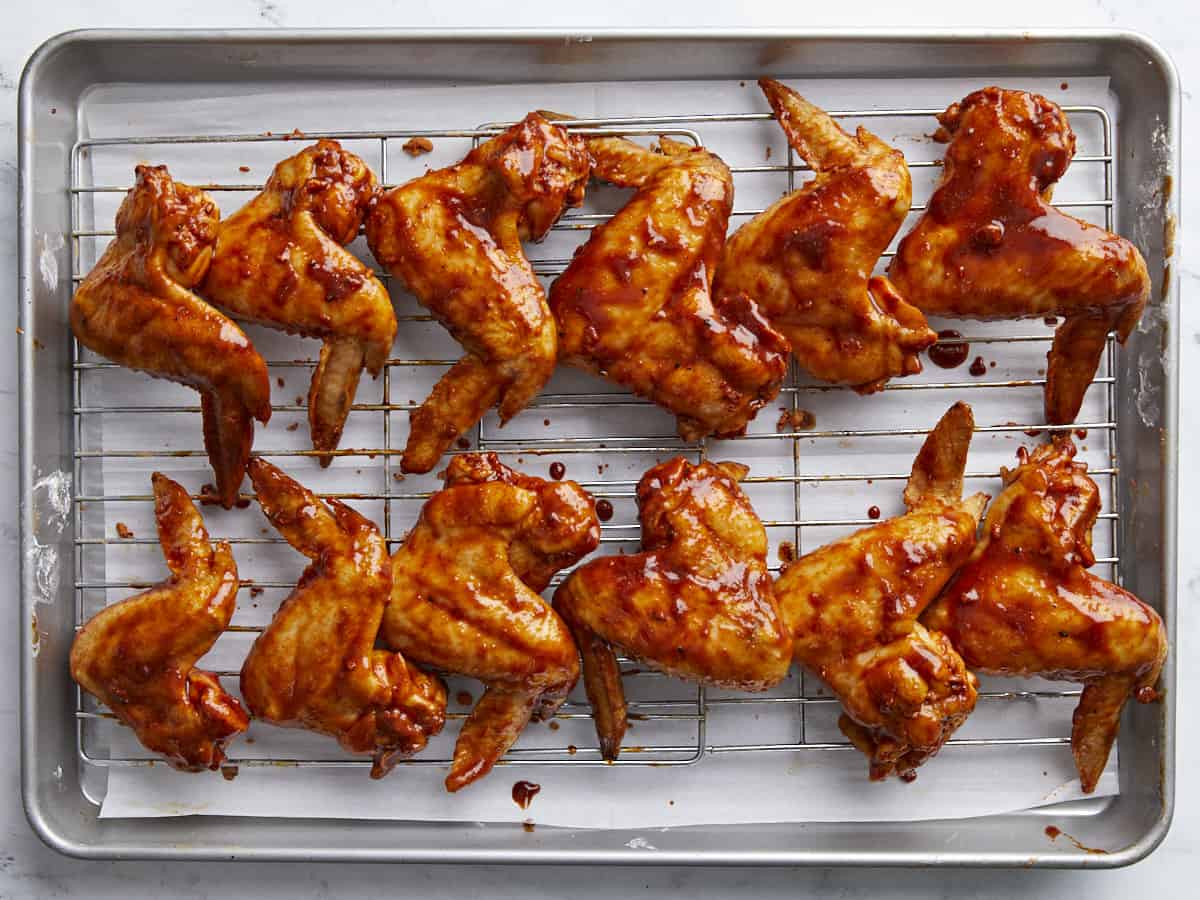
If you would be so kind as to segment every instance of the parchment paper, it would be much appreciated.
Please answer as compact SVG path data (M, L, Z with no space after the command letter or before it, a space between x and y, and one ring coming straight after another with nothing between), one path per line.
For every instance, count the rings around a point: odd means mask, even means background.
M641 828L745 822L913 820L987 815L1080 798L1069 748L1056 746L947 747L911 784L867 782L865 760L852 749L712 754L689 766L640 767L506 766L455 796L443 791L444 767L400 767L384 781L372 782L364 770L242 766L234 779L176 773L163 766L111 769L102 817L146 817L196 814L498 822L596 828ZM495 86L474 84L296 86L290 90L204 85L152 92L120 84L95 90L83 109L83 132L94 136L395 129L463 128L518 118L531 108L549 108L582 116L767 111L752 82ZM864 525L871 505L886 517L903 511L899 493L921 438L802 436L794 459L792 441L774 438L779 409L763 410L744 441L710 444L709 458L735 458L751 465L751 476L871 473L871 482L810 481L746 486L774 545L795 539L795 502L808 523L799 536L802 553ZM595 489L615 506L600 553L636 550L638 531L631 487L644 470L679 447L670 416L647 405L570 409L552 404L530 409L501 430L491 414L481 430L484 443L526 472L543 475L553 460L565 463L568 477L606 484ZM119 413L87 416L82 438L89 449L163 449L154 460L109 457L86 463L80 490L89 495L149 494L149 471L157 467L195 491L211 477L203 456L172 458L170 452L202 447L196 413ZM852 429L929 428L954 399L969 399L980 425L1040 422L1041 388L1035 386L980 390L904 389L863 398L841 391L801 390L796 404L815 415L815 433ZM236 145L171 145L95 148L81 163L84 183L126 185L136 161L166 162L181 181L260 184L275 163L304 145L273 142ZM322 471L308 458L275 460L315 490L391 494L390 522L382 500L353 502L399 540L437 480L430 476L396 480L386 457L355 456ZM83 571L90 584L157 580L164 573L149 502L107 502L84 510L83 534L114 536L118 521L134 531L135 539L88 554ZM797 704L714 705L709 714L708 745L797 742L840 742L836 703L810 704L802 721ZM794 81L809 98L829 109L943 107L983 83L945 80L911 81ZM1075 698L985 699L956 738L1066 737ZM264 625L305 566L301 557L283 545L253 542L235 546L241 574L261 587L241 590L235 625ZM272 366L274 402L287 405L256 438L256 450L307 449L307 366ZM83 405L198 405L194 392L119 370L100 370L84 377ZM775 122L689 125L734 167L786 160L786 144ZM229 748L233 757L347 759L329 738L256 723ZM392 141L383 159L378 140L344 141L394 184L461 158L470 141L445 138L428 155L411 159ZM1044 374L1046 343L973 344L987 371L980 381L1038 379ZM914 161L940 159L933 119L883 117L862 122ZM352 413L342 448L403 447L407 414L393 412L387 434L379 412ZM394 358L451 360L460 350L436 323L404 322ZM1105 79L1057 79L1009 84L1042 92L1063 103L1115 106ZM528 728L518 747L595 747L589 720L570 718ZM1018 444L1038 441L1019 432L976 436L967 471L984 474L1012 464ZM212 535L262 539L276 536L253 505L241 510L204 509ZM694 721L635 720L626 746L693 743ZM737 209L762 209L787 188L778 172L737 174ZM419 403L445 366L393 367L389 400ZM146 756L127 731L105 722L87 722L87 747L122 758ZM314 359L318 344L251 327L250 335L268 360ZM1055 193L1058 202L1102 197L1103 165L1076 163ZM656 677L627 679L631 698L694 701L696 688ZM253 633L230 633L203 660L208 668L236 673ZM546 394L620 395L612 385L575 372L559 371ZM1042 323L933 323L971 336L1049 333ZM84 198L80 227L110 228L120 193ZM536 259L565 259L584 234L558 231L530 253ZM527 452L530 440L585 438L607 446L598 453L569 446L547 455ZM1109 466L1107 430L1080 437L1081 455L1096 469ZM1101 134L1094 116L1074 117L1081 155L1102 153ZM821 684L795 673L772 696L821 698ZM947 372L930 365L904 386L968 380L965 367ZM628 193L596 187L584 211L613 211ZM517 778L542 785L530 809L518 809L510 796ZM86 611L124 598L129 588L85 590ZM1089 392L1080 426L1104 421L1103 388ZM914 167L914 202L925 200L939 170ZM1049 688L1045 683L984 679L983 692ZM447 756L457 729L453 723L427 750L431 758ZM1115 751L1095 796L1117 793ZM383 384L364 379L356 402L379 403ZM85 270L108 239L82 240L80 263ZM214 194L227 215L249 198L249 192ZM479 697L479 684L455 678L449 692ZM968 490L998 491L995 477L969 479ZM1110 554L1109 530L1096 527L1097 556ZM1086 206L1070 212L1102 224L1104 209ZM420 312L412 299L394 292L400 314ZM1109 479L1100 478L1107 511ZM451 712L470 709L453 699Z

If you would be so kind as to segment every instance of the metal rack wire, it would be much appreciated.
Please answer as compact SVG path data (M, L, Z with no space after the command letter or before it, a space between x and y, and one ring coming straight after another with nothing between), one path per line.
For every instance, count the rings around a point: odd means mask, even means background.
M622 659L624 677L642 684L641 698L630 701L630 713L637 726L637 746L626 748L616 765L690 765L713 753L843 751L851 746L843 740L818 740L809 726L810 710L829 709L837 700L823 694L813 679L799 678L791 695L716 696L702 687L685 697L658 691L667 678ZM108 414L199 413L199 404L85 403L84 380L115 366L83 355L74 345L73 388L76 628L80 627L94 592L148 587L155 578L112 580L90 574L102 563L85 565L84 554L98 548L106 560L111 545L157 544L154 538L113 538L88 526L104 519L107 504L152 504L150 493L105 492L102 481L83 469L97 460L144 459L163 457L204 457L204 450L118 449L91 446L84 436L85 425ZM791 474L750 475L746 485L775 484L792 493L792 516L764 520L768 528L784 531L800 554L812 529L870 525L874 518L805 516L802 489L821 484L895 483L898 492L912 459L899 457L882 472L806 471L803 442L877 439L924 435L928 428L835 428L748 434L739 441L768 442L791 460ZM96 251L114 232L84 221L84 198L125 192L127 185L87 183L84 162L90 154L144 147L156 155L168 155L171 145L284 142L292 135L245 134L84 139L73 148L70 163L72 284L83 279L82 243L93 240ZM383 490L328 493L322 496L382 503L384 532L392 550L402 541L393 525L394 504L427 499L429 491L407 490L390 476L403 447L395 444L391 413L404 414L417 404L395 400L396 378L419 367L449 366L455 360L394 357L384 367L380 402L356 402L352 411L382 415L382 445L339 449L334 455L375 460L383 471ZM601 454L617 456L685 453L703 459L710 445L626 434L586 437L552 433L536 439L498 435L481 422L471 447L512 458ZM1112 554L1098 560L1119 581L1119 511L1116 505L1117 455L1113 340L1110 335L1107 356L1096 383L1102 386L1104 415L1070 427L1103 435L1109 464L1091 467L1092 476L1109 481L1100 518L1108 526ZM679 115L575 120L572 128L636 136L667 135L701 145L706 126L763 122L769 114ZM785 741L714 741L709 726L712 714L729 709L798 717L798 739ZM1076 156L1074 163L1103 167L1103 194L1059 205L1102 209L1106 227L1113 228L1114 137L1111 119L1101 106L1063 106L1073 120L1094 119L1101 133L1102 153ZM92 705L77 689L76 727L79 756L86 764L103 767L153 765L155 760L111 752L96 725L112 715ZM388 145L415 137L482 140L503 126L494 123L470 130L307 133L304 140L322 137L373 143L379 150L375 169L388 187ZM1031 375L1001 380L956 379L888 384L887 391L963 396L970 392L1009 389L1041 391L1045 378ZM529 746L522 740L501 763L507 765L605 765L595 744ZM638 408L647 404L622 393L543 393L526 414L540 416L551 410ZM331 742L326 754L255 758L232 746L231 766L368 767L369 761L343 754ZM948 752L979 746L1029 747L1067 744L1066 720L1061 733L1041 736L959 738L949 741ZM789 150L785 161L731 167L736 177L757 174L779 179L780 192L797 187L797 174L806 171ZM958 340L995 349L1048 342L1049 334L1014 325L1004 334L966 335ZM1077 697L1077 689L1030 689L980 692L981 709L997 704ZM837 118L920 120L922 128L939 109L878 109L836 111ZM809 395L842 389L805 383L793 365L781 399L794 414ZM633 495L636 478L578 479L598 497L627 499ZM1040 422L1007 423L978 426L977 433L999 435L1066 430ZM585 233L608 216L602 213L574 212L563 217L554 230ZM604 524L601 541L609 546L638 540L636 524ZM562 272L570 258L534 256L535 272L548 278ZM563 722L591 719L587 703L573 698L557 715ZM208 191L246 194L262 189L262 184L198 184ZM316 359L268 359L271 371L314 367ZM315 450L258 448L255 453L271 458L316 456ZM427 753L403 765L447 766L450 756ZM234 545L281 544L283 539L273 536L228 538ZM292 582L255 580L255 588L291 588ZM236 669L217 671L229 689L236 689ZM401 324L429 321L432 317L420 313L399 316ZM762 210L736 207L734 225ZM665 736L669 727L689 729L687 741ZM279 402L273 412L299 412L303 406ZM937 167L939 160L909 161L913 169ZM973 471L968 479L994 479L996 471ZM261 626L234 625L229 631L257 633ZM450 720L466 718L463 712L450 712Z

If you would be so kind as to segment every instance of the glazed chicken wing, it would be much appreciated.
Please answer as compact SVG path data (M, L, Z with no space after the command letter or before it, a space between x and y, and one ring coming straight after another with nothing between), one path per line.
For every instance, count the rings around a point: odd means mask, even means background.
M253 419L266 423L270 417L270 392L266 365L241 329L191 291L204 277L210 265L220 212L205 192L172 180L165 166L137 166L135 185L127 194L116 216L116 237L76 291L69 310L72 329L81 344L123 366L195 388L201 394L204 443L214 471L218 497L226 509L234 506L253 440Z
M902 295L928 315L981 319L1064 316L1048 355L1045 413L1050 424L1068 424L1074 421L1112 329L1122 343L1135 327L1150 294L1150 279L1142 256L1128 240L1064 214L1049 203L1053 185L1063 176L1075 151L1075 137L1061 108L1040 95L988 87L949 107L938 119L949 140L942 179L918 225L902 240L888 273Z
M393 590L383 623L386 642L424 665L481 679L487 688L460 732L445 787L454 792L487 774L514 743L530 719L551 717L579 678L577 650L565 625L540 595L556 572L575 563L599 544L599 526L592 498L573 481L551 482L521 474L501 464L495 454L456 455L446 472L445 487L425 504L417 524L393 559Z
M771 324L786 336L800 367L823 381L851 385L862 394L881 389L890 377L920 373L919 353L937 339L921 313L902 298L886 278L871 276L872 270L907 215L911 201L911 180L903 155L860 126L854 136L847 135L829 115L777 81L761 78L759 83L792 147L815 171L816 177L741 227L727 242L713 289L718 297L741 293L752 297Z
M786 677L791 662L792 644L776 604L766 560L767 532L737 484L748 468L731 462L691 464L680 456L646 471L637 489L644 552L600 558L577 568L556 591L554 605L574 633L582 656L584 678L604 758L616 759L627 723L626 706L614 646L670 675L712 685L763 692Z
M1094 791L1117 735L1122 707L1131 695L1146 703L1156 698L1155 686L1167 652L1166 632L1159 616L1131 593L1086 571L1094 562L1090 536L1099 510L1099 492L1082 462L1074 462L1075 448L1069 437L1062 436L1026 455L1023 447L1018 468L1004 473L1005 488L988 512L982 538L968 563L922 618L928 627L943 630L971 668L998 675L1034 676L1082 683L1085 687L1074 715L1071 743L1084 792Z
M406 472L429 472L453 441L498 403L502 423L525 408L551 376L558 351L555 327L541 286L521 246L522 239L541 240L566 207L581 204L590 166L582 139L532 113L521 122L473 150L459 164L424 175L383 195L367 220L367 238L376 259L448 329L467 352L438 383L429 397L411 416L411 428L401 465Z
M787 341L772 329L753 302L741 294L714 299L710 289L724 242L733 200L733 181L728 167L713 153L663 138L660 154L618 137L595 137L588 140L595 175L614 184L639 190L610 221L598 226L551 288L550 304L558 321L561 359L570 364L606 377L676 414L679 433L685 440L740 434L759 409L778 395L786 369Z
M868 757L872 781L896 774L910 780L916 768L936 753L974 709L978 683L944 634L921 625L917 618L969 556L987 497L981 494L962 499L963 472L974 424L970 407L960 402L949 410L926 440L916 460L904 496L908 513L860 531L803 557L789 566L775 585L780 608L794 641L796 660L822 679L842 702L841 731Z
M336 450L364 367L377 377L386 363L398 326L388 293L372 271L344 247L354 240L378 189L375 177L361 159L332 140L322 140L278 164L262 192L220 226L209 272L199 291L219 307L248 320L324 341L309 391L308 410L313 447L318 450ZM328 465L333 457L324 454L321 465Z
M410 665L400 654L374 648L392 581L386 543L376 527L356 511L334 500L327 504L272 465L257 457L250 465L250 475L264 513L286 541L313 561L247 655L241 673L241 692L253 714L276 725L306 728L335 737L348 752L373 753L372 778L385 776L398 761L422 749L444 726L446 698L442 681Z
M84 689L105 703L121 721L132 728L145 748L164 755L172 767L189 772L220 767L227 741L248 728L248 716L238 701L224 690L215 675L193 667L218 639L234 614L239 583L237 569L228 543L211 544L200 515L184 488L158 472L153 474L153 485L159 538L171 576L153 588L102 610L84 625L74 641L70 656L71 677Z

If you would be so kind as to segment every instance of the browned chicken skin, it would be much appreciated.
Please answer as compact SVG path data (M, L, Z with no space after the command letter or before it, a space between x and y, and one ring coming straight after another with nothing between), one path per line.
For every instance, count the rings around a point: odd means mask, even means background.
M486 775L517 739L529 720L551 717L579 678L578 654L568 629L540 595L556 572L575 563L598 545L600 528L591 496L572 481L550 482L521 474L501 464L494 454L456 455L446 473L445 486L424 505L418 522L393 558L393 590L383 623L386 642L424 665L481 679L487 689L460 732L446 786L453 792Z
M595 176L617 185L638 188L637 193L611 220L597 227L550 290L550 303L559 326L560 357L569 364L603 376L666 408L677 416L679 433L685 440L740 434L759 409L778 395L786 372L787 341L770 327L754 303L741 294L713 299L711 285L724 243L733 200L733 179L726 164L710 152L662 137L660 154L618 137L594 137L587 140Z
M135 185L127 194L116 216L116 237L76 291L69 311L74 336L85 346L123 366L195 388L201 394L204 441L215 476L218 498L227 509L234 506L253 440L253 419L266 423L270 417L270 391L266 365L239 326L195 295L191 289L202 281L210 265L219 215L215 202L201 190L173 181L165 166L137 166Z
M422 749L444 726L446 697L442 681L407 663L401 654L374 648L391 585L391 568L384 539L374 525L357 512L333 499L327 504L272 465L257 457L248 468L264 513L290 544L313 561L254 644L241 669L241 691L253 715L281 726L306 728L335 737L347 751L374 754L372 778L385 776L398 761Z
M921 313L903 300L886 278L871 276L872 270L904 220L911 204L911 179L903 155L860 126L854 136L847 135L829 115L777 81L761 78L759 83L792 147L816 171L816 177L741 227L727 242L713 289L718 298L741 293L752 297L771 324L786 336L800 367L823 381L851 385L862 394L881 389L890 377L920 373L919 353L937 339Z
M239 580L229 543L211 544L199 513L183 487L159 473L153 473L153 485L159 538L171 576L151 589L102 610L82 627L69 654L71 676L79 685L105 703L121 721L132 728L145 748L164 755L172 767L190 772L218 768L225 757L224 748L229 739L248 728L248 716L237 700L224 690L214 674L192 668L221 635L235 611Z
M923 626L916 620L970 554L987 496L982 494L962 499L963 472L974 424L970 407L960 402L948 411L926 440L916 460L904 496L908 513L865 529L807 555L790 565L776 583L776 597L794 641L796 660L824 680L843 703L840 729L868 757L872 781L894 774L911 779L915 769L938 751L975 707L978 683L944 634Z
M752 691L764 691L786 677L792 658L791 641L776 604L766 560L768 544L765 529L737 483L748 470L733 462L693 464L679 457L653 467L641 478L637 490L644 551L638 554L602 557L577 568L557 590L553 602L575 635L582 657L585 682L604 758L616 759L627 723L626 706L614 646L668 674L706 684Z
M434 171L384 194L367 220L367 236L373 254L462 344L467 353L436 385L431 395L411 416L411 431L401 464L406 472L429 472L454 440L497 404L502 423L526 407L553 373L557 352L555 327L541 286L521 246L521 240L541 240L566 207L581 204L590 166L582 139L532 113L521 122L474 149L457 165Z
M1090 536L1099 510L1099 491L1082 462L1074 462L1075 448L1069 437L1060 437L1027 455L1022 447L1019 467L1004 473L1005 488L989 509L981 540L968 563L921 619L929 627L943 630L971 668L994 674L1020 676L1035 675L1085 684L1073 721L1072 747L1084 792L1094 791L1118 732L1122 706L1131 695L1147 702L1156 698L1154 689L1168 649L1164 623L1152 609L1129 592L1086 571L1094 562Z
M388 293L368 267L344 248L354 240L378 189L375 177L361 159L332 140L322 140L278 164L263 191L219 227L212 263L200 291L206 298L231 313L268 326L324 341L309 393L308 412L313 445L316 450L336 450L364 367L375 377L383 370L396 333L397 321ZM322 465L329 465L332 456L321 456Z
M971 94L938 117L949 140L942 178L921 221L901 242L888 272L902 295L928 315L981 319L1063 316L1048 356L1045 410L1049 424L1073 423L1112 329L1123 343L1135 326L1149 297L1150 279L1142 256L1130 241L1058 211L1049 202L1053 185L1063 176L1075 151L1075 137L1060 107L1039 95L990 87Z

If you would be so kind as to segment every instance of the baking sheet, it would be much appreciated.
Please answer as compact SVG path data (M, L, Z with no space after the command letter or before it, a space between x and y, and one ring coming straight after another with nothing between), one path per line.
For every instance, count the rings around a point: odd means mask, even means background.
M161 766L111 769L102 817L202 814L518 822L579 827L651 827L739 822L913 820L1006 812L1079 797L1069 749L1055 747L950 747L922 770L915 784L866 782L864 760L853 750L719 754L687 767L506 766L457 796L444 793L440 767L402 767L382 782L371 782L363 770L242 767L235 780L178 774ZM196 84L181 92L146 92L120 85L96 89L83 108L82 133L103 135L466 128L547 107L584 116L766 111L754 82L513 86L365 85L360 89L296 87L282 94ZM490 416L480 436L524 471L544 475L551 461L565 462L568 477L626 483L606 491L616 510L600 552L634 549L638 532L630 482L676 446L671 418L653 407L570 410L558 407L529 409L501 431ZM1041 389L1028 387L979 390L908 390L861 398L843 391L800 393L797 404L815 414L817 431L929 427L954 399L969 399L981 425L1040 421ZM751 428L752 440L710 443L709 457L746 461L753 477L836 472L894 474L908 469L921 437L803 438L794 457L792 441L774 437L778 410L766 409ZM881 477L871 482L792 484L750 484L747 491L765 522L791 522L797 501L804 520L843 523L805 526L799 539L801 553L849 532L873 505L885 516L900 513L902 481ZM261 144L104 148L84 159L83 178L97 184L127 184L134 161L167 162L182 181L253 184L294 147L269 141ZM779 741L839 742L835 704L808 707L803 724L796 705L715 707L708 724L710 744ZM944 106L980 84L963 81L792 82L807 96L830 109ZM121 413L87 417L84 444L112 449L199 449L198 415ZM1074 698L983 701L957 738L1066 736ZM340 458L328 471L301 457L276 461L316 490L406 495L437 488L432 476L395 481L381 456ZM211 477L202 458L105 459L86 469L83 494L145 494L152 466L196 489ZM84 405L196 405L192 392L120 370L98 370L83 381ZM734 167L786 159L786 144L774 122L690 125ZM278 367L274 401L296 407L278 412L256 441L256 450L307 449L307 367ZM331 739L257 724L230 749L238 757L340 758ZM159 578L164 569L156 545L129 542L84 561L106 583ZM971 348L988 369L984 380L1037 378L1044 365L1045 343L980 345ZM242 575L258 582L294 583L305 563L287 547L254 543L236 548ZM915 160L940 158L932 119L884 118L865 123ZM411 161L394 141L386 150L387 181L398 182L460 158L470 142L439 138L432 154ZM453 359L459 349L436 323L405 323L393 357ZM1104 78L1011 83L1042 92L1063 103L1113 105ZM967 469L985 473L1013 463L1017 445L1037 440L1019 433L977 435ZM518 746L595 746L590 721L575 719L531 727ZM141 539L154 536L150 503L107 503L90 523L110 537L121 520ZM229 512L205 509L214 536L265 537L266 522L254 508ZM420 401L443 367L392 368L391 402ZM1055 193L1058 202L1102 196L1103 166L1076 164ZM738 209L762 208L780 194L780 173L738 175ZM263 356L276 361L315 356L317 344L251 328ZM384 448L383 416L356 410L348 423L342 447ZM288 590L268 586L255 596L243 588L235 624L264 624ZM626 744L692 742L695 724L635 723ZM110 746L113 757L145 756L124 729L91 722L93 747ZM614 394L615 386L565 370L546 388L549 394ZM226 634L203 664L235 671L253 634ZM83 201L81 227L109 228L120 194L98 194ZM584 437L609 445L601 452L522 453L531 441ZM694 688L662 679L632 679L631 697L695 698ZM941 323L971 335L1049 333L1041 323ZM398 538L416 517L420 499L392 499L388 531ZM541 259L568 257L580 233L558 232L530 254ZM1097 430L1078 441L1093 468L1109 466L1107 433ZM517 809L509 792L518 777L543 785L530 810ZM1094 116L1079 119L1080 154L1103 152ZM775 694L819 697L820 685L795 673ZM603 188L591 192L588 211L614 210L627 194ZM1079 422L1105 421L1103 389L1091 390ZM948 372L931 366L912 384L967 380L966 367ZM937 169L913 169L915 201L926 198ZM382 170L379 141L343 142ZM128 588L85 592L85 607L127 597ZM391 414L390 446L403 446L408 416ZM770 526L773 549L797 537L791 524ZM356 402L380 402L382 384L364 380ZM382 525L387 511L382 500L353 503ZM1115 752L1096 795L1116 793ZM427 752L446 756L456 730L450 727ZM105 241L82 242L80 258L85 269ZM216 194L227 215L250 195ZM985 679L984 689L1008 690L1038 685ZM1096 528L1097 556L1109 555L1109 529ZM968 489L997 491L995 478L972 480ZM411 298L395 295L400 313L419 312ZM479 685L454 681L450 687L478 697ZM1071 211L1102 224L1102 208ZM1099 481L1108 506L1108 479Z

